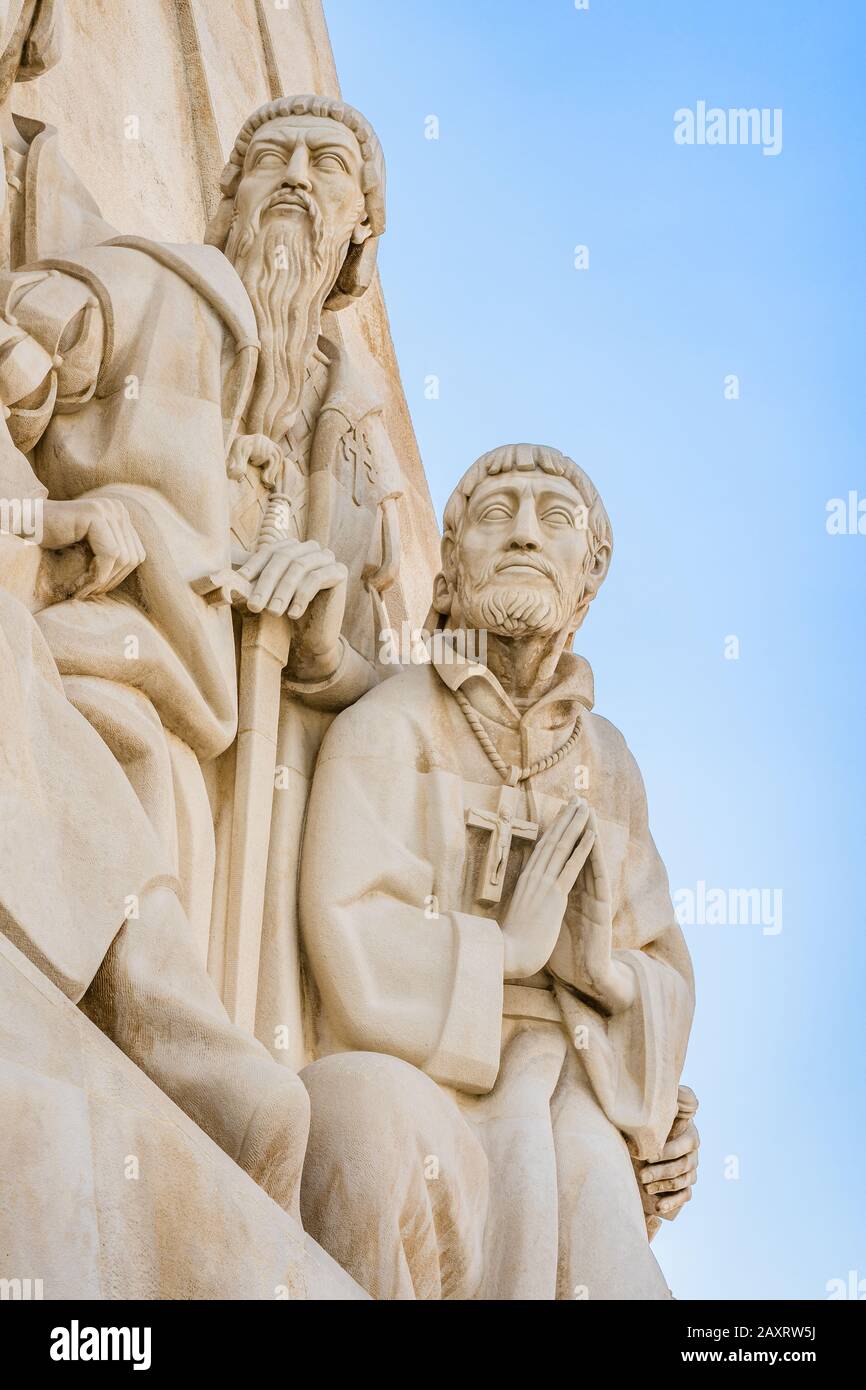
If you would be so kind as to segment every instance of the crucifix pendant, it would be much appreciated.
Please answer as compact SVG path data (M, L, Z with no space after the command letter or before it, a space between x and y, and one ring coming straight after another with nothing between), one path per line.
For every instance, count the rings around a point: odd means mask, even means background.
M486 905L493 905L500 901L513 838L533 843L538 835L539 827L536 823L515 818L518 794L517 786L501 785L498 803L495 811L469 809L466 813L466 825L487 831L490 837L484 862L481 868L476 896L478 901Z

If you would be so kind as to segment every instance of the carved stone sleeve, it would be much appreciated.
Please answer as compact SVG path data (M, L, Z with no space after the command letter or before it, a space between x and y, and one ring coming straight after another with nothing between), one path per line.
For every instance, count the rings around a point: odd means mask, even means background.
M620 1014L606 1019L572 989L576 977L570 963L570 927L568 915L550 965L559 981L557 995L602 1108L615 1126L630 1137L640 1158L655 1159L668 1136L677 1108L677 1095L694 1005L693 975L686 944L673 912L665 869L650 833L643 780L634 759L619 734L608 750L622 784L628 788L629 841L613 904L613 956L633 971L636 986L634 1003Z
M436 874L425 832L431 810L425 799L426 780L401 761L364 756L357 751L371 740L358 731L367 700L338 718L323 745L310 801L301 876L301 916L305 945L328 1019L335 1032L334 1045L386 1052L413 1063L439 1082L477 1093L492 1088L499 1068L503 985L503 942L495 920L440 908L436 895Z

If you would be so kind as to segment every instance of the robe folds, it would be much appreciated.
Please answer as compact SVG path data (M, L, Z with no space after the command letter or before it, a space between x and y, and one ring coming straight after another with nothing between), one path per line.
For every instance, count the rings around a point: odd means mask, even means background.
M195 581L230 564L229 495L224 459L254 367L257 338L253 310L231 265L212 247L169 248L132 240L127 244L102 245L0 277L4 310L54 364L37 400L31 392L23 409L4 376L0 393L13 404L8 429L51 498L113 497L126 505L147 557L123 583L102 597L51 603L36 618L71 698L99 732L126 772L181 881L184 906L193 923L202 956L206 955L214 852L211 810L200 763L219 755L235 737L237 709L234 636L230 609L211 606L194 591Z
M231 821L223 755L232 747L237 727L236 631L230 608L211 605L196 590L200 582L230 567L240 519L249 508L250 485L227 480L226 461L254 380L259 344L253 307L233 266L214 246L168 246L133 236L115 239L0 276L0 302L7 320L28 334L50 368L35 394L12 358L0 368L0 397L13 403L8 428L51 498L113 497L126 505L147 557L121 585L100 598L54 602L37 616L70 697L100 733L126 771L174 865L203 959L221 976L223 882L218 882L213 913L215 859L214 816L225 828ZM323 381L311 415L312 449L323 453L334 501L329 542L349 566L350 580L340 667L327 681L287 685L286 699L309 702L313 723L356 698L379 679L375 653L385 610L368 577L391 562L382 517L401 491L399 470L370 390L360 390L340 348L322 338L318 364ZM278 1018L299 1015L296 993L290 999L296 938L291 907L274 911L290 940L287 989L273 991ZM284 856L297 851L304 798L299 813L278 829ZM352 463L342 447L369 433L371 446ZM293 895L293 877L276 873L277 889ZM336 458L319 446L322 420ZM274 813L289 811L285 797Z
M0 861L3 865L0 928L74 1003L81 999L124 921L132 895L140 899L152 885L166 882L158 847L146 821L119 854L117 827L144 821L133 791L98 735L69 702L42 635L27 609L3 586L3 563L0 555L0 694L2 701L2 764L0 768Z
M303 942L318 998L319 1059L303 1073L314 1113L301 1203L309 1230L379 1297L574 1298L667 1298L665 1282L650 1251L631 1156L656 1159L670 1132L693 1007L693 983L688 953L671 905L666 874L650 834L640 772L619 731L592 711L592 674L582 657L564 654L552 690L521 715L488 669L464 659L446 643L430 665L413 667L383 683L335 720L319 753L300 869ZM581 721L580 736L568 757L522 786L515 816L546 828L563 804L579 793L594 807L613 898L613 954L633 972L636 990L630 1008L606 1018L579 989L570 941L577 924L568 909L550 964L532 979L504 982L503 942L498 920L530 849L512 846L500 905L478 902L478 876L489 833L467 824L467 813L495 809L502 784L452 693L463 690L506 763L527 766L557 750ZM368 1252L344 1245L345 1203L369 1211ZM379 1192L390 1182L404 1196L396 1224ZM429 1181L425 1164L443 1154L439 1182Z
M181 863L179 835L193 829L176 810L171 762L184 766L193 787L199 770L171 712L188 700L183 673L206 666L204 701L187 713L193 738L223 737L234 727L233 683L224 681L223 631L211 622L204 642L184 630L205 607L187 588L185 560L194 568L224 546L219 500L226 490L220 375L239 354L224 350L251 329L226 261L212 252L174 256L175 271L130 248L88 253L78 250L115 235L60 154L52 128L16 118L31 147L15 161L20 177L2 231L14 263L75 253L77 258L2 277L7 326L24 339L24 360L37 368L45 353L52 372L33 395L7 358L0 399L28 402L0 422L0 496L18 502L94 494L122 496L148 544L148 575L103 599L43 606L80 575L88 559L83 545L51 558L43 579L39 548L14 534L0 536L0 930L137 1065L279 1203L296 1214L309 1105L301 1082L273 1064L260 1044L232 1024L207 973L190 919L188 887L199 864ZM174 459L182 484L172 486L171 421L196 373L174 367L160 427L135 440L129 411L147 389L145 429L160 407L160 378L153 366L165 346L209 373L199 457ZM217 281L197 317L182 325L183 284ZM143 291L157 290L151 303L120 282L144 264L150 269ZM190 328L204 331L212 356L190 349ZM34 449L43 481L10 436ZM140 645L146 661L118 660L118 640L125 659ZM163 590L152 571L161 561L167 568ZM204 921L210 909L209 891L199 901ZM54 639L63 675L45 639ZM198 543L185 555L190 529ZM145 330L139 345L125 334Z
M31 571L39 548L9 534L0 536L0 863L0 931L140 1068L283 1206L297 1213L300 1173L307 1132L308 1100L299 1080L274 1064L259 1043L232 1024L201 961L173 865L121 766L94 728L69 699L47 643L31 613L13 591ZM0 420L0 494L39 499L43 491ZM14 1019L0 1019L0 1031L14 1028ZM10 1038L13 1048L26 1045L26 1040Z

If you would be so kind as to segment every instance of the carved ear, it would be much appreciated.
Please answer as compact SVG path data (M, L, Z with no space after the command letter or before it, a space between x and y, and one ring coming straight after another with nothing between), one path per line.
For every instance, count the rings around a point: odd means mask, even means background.
M379 237L371 234L360 245L353 240L350 244L348 252L337 280L324 305L326 310L337 311L353 303L365 293L371 282L375 272Z
M594 597L606 577L609 568L611 557L611 547L609 543L603 541L596 549L587 570L585 592L589 598Z
M351 236L351 241L352 245L361 245L369 239L373 234L368 215L365 212L363 216L356 225Z
M422 631L429 634L446 629L447 624L447 620L443 615L439 613L435 605L431 605L425 620Z
M597 547L590 558L586 570L581 598L574 616L574 626L568 640L570 646L578 629L582 626L587 614L590 604L600 588L608 572L611 556L611 545L603 541Z
M434 590L430 608L424 623L424 631L431 634L437 631L446 629L448 625L448 616L451 610L452 598L443 574L439 573L434 580Z
M446 617L450 614L453 602L452 592L444 574L439 571L434 580L432 606L431 610Z

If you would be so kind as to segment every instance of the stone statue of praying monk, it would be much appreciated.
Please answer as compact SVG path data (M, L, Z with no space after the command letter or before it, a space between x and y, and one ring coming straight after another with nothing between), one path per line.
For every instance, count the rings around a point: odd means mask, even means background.
M647 1238L657 1215L672 1216L691 1194L698 1140L677 1091L694 1006L690 958L670 901L666 873L650 834L642 776L619 731L593 711L593 673L571 644L609 568L611 526L595 487L575 463L552 448L516 444L492 450L469 469L448 502L433 605L440 623L429 664L410 667L381 684L336 718L324 740L313 783L301 867L301 926L317 998L318 1058L302 1072L313 1114L300 1195L305 1228L377 1298L540 1299L667 1299L670 1293ZM484 659L466 659L464 633L473 633Z

